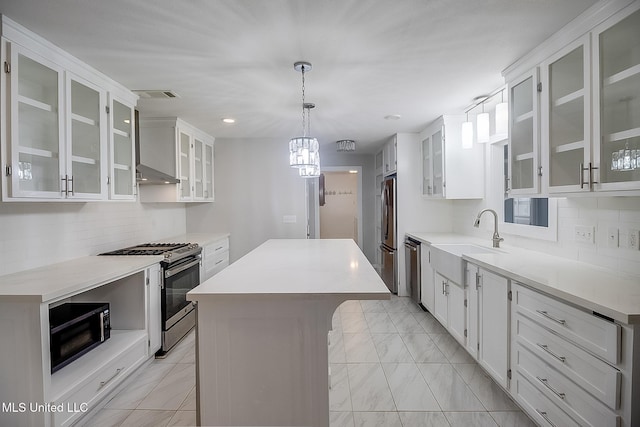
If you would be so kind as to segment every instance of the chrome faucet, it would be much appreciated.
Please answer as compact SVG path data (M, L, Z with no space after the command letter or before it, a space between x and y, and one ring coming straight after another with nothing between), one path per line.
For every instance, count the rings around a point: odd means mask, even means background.
M474 223L474 227L479 228L480 223L480 219L483 213L488 211L492 213L494 217L494 231L492 239L494 248L499 248L500 242L505 240L499 236L498 231L498 216L495 210L491 209L484 209L480 211Z

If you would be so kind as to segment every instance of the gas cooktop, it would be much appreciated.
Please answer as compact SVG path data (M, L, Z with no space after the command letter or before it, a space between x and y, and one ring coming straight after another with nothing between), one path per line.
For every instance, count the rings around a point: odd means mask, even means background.
M116 250L100 254L101 255L164 255L165 260L175 260L183 258L187 256L200 254L201 250L198 244L192 243L146 243L130 247Z

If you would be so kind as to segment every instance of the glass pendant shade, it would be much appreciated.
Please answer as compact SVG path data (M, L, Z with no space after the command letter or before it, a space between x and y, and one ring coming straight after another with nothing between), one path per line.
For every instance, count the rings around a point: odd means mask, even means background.
M479 143L485 143L489 142L490 138L490 131L489 114L484 112L477 115L477 139Z
M462 142L462 149L471 149L473 146L473 122L467 121L462 123L462 132L461 136Z
M508 130L508 104L504 102L500 102L502 103L497 104L495 110L495 134L506 137Z
M320 169L319 158L317 158L318 162L312 166L307 166L299 168L299 176L305 178L315 178L320 176Z
M290 166L299 168L308 167L312 167L319 163L319 144L316 138L303 136L303 137L292 138L289 143L290 153Z

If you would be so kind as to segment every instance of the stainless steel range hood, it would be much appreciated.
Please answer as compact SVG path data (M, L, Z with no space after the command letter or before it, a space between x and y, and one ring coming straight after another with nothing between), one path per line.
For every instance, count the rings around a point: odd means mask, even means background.
M136 172L137 180L139 184L175 184L180 183L180 180L176 178L157 170L147 166L140 164L136 165Z
M140 134L139 113L137 109L135 112L136 160L136 172L137 182L142 185L157 185L176 184L180 183L180 180L171 175L161 171L156 168L146 165L143 158L141 156L141 143ZM170 156L174 155L169 151L166 155Z

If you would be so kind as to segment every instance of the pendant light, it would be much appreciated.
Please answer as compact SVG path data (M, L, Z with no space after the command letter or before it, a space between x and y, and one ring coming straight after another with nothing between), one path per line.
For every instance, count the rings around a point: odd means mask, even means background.
M495 112L495 132L497 136L500 136L500 138L506 138L508 133L508 104L504 100L504 88L501 92L501 102L496 105Z
M473 123L468 120L468 111L466 117L466 121L462 125L461 133L462 147L464 149L471 149L473 146Z
M477 139L479 143L485 143L489 142L490 138L490 128L489 113L485 113L484 108L484 100L482 103L482 113L478 114L476 119L477 123Z
M307 135L307 129L309 121L309 110L315 106L305 102L305 73L311 70L312 66L309 62L299 61L294 64L294 69L302 74L302 120L303 136L292 138L289 143L290 154L289 152L290 166L298 168L305 168L305 177L310 174L314 173L317 165L318 173L314 176L319 176L319 144L316 138L311 137ZM304 174L300 172L301 177Z

